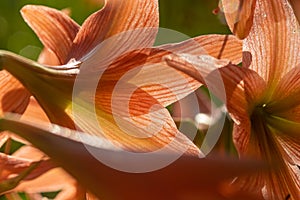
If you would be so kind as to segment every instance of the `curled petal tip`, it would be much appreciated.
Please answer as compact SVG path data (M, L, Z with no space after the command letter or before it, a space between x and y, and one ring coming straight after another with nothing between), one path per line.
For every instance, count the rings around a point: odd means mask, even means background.
M20 9L21 16L22 14L23 18L24 16L31 12L34 12L34 10L37 10L41 8L43 6L39 5L26 5L24 6Z
M59 10L44 6L36 5L26 5L21 10L21 14L26 23L28 24L37 35L45 47L55 54L55 55L59 61L59 64L63 64L67 62L66 58L71 48L73 39L74 39L79 29L79 25L74 21L64 12Z
M254 13L256 5L256 0L238 0L234 1L230 0L222 0L219 5L220 9L224 12L228 25L233 34L234 34L240 39L244 39L249 35L253 22Z
M26 6L22 7L20 11L21 13L22 14L28 11L28 9L31 9L29 8L33 6L31 5L24 5Z

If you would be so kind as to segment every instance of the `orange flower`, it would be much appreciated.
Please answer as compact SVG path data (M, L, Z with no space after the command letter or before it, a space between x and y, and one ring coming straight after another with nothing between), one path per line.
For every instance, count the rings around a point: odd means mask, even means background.
M178 44L166 45L162 47L150 48L153 44L158 24L157 1L131 0L123 1L109 0L103 9L89 17L81 28L67 16L60 11L40 6L27 6L23 8L22 13L26 20L36 32L46 48L41 60L45 63L58 66L47 67L6 52L0 52L0 65L20 80L37 99L49 117L52 122L71 128L76 128L75 125L91 134L103 135L116 145L130 151L145 152L154 151L167 145L178 136L174 143L169 146L171 151L180 152L188 147L188 153L195 156L191 157L186 155L172 165L162 170L153 173L135 174L124 173L110 168L97 161L87 150L88 143L79 143L78 138L73 140L66 137L77 137L78 133L55 126L50 129L42 129L7 118L0 120L1 129L13 131L27 139L47 154L66 169L84 185L99 197L106 198L127 198L142 197L150 199L156 198L158 194L160 198L176 198L180 196L185 199L197 196L200 188L202 196L213 198L225 198L223 194L222 189L230 193L230 189L221 185L226 179L249 172L260 166L255 163L233 161L229 160L215 161L198 159L199 149L177 130L167 111L164 107L176 101L198 88L200 84L182 72L178 72L169 67L162 57L170 55L172 51L197 55L208 54L216 58L223 58L228 59L237 64L241 61L241 42L232 37L216 35L203 36ZM118 90L117 97L114 92L119 83L127 87L129 85L123 77L136 69L129 83L137 83L134 93L130 96L129 109L133 121L123 120L130 131L143 130L144 136L151 135L153 130L144 128L150 121L158 124L166 122L161 130L154 137L140 138L128 134L128 130L121 129L116 122L114 117L122 117L125 105L121 100L126 99L127 91L125 87ZM74 83L84 72L83 67L88 70L91 80L93 73L104 67L104 71L96 90L96 97L92 99L88 88L79 91L86 101L78 101L72 94ZM144 164L127 157L128 152L113 148L100 147L108 142L101 137L97 139L105 142L88 147L96 151L125 164ZM98 130L90 120L94 110L89 103L94 101L98 122L103 130ZM246 198L243 193L236 194L233 189L232 194L225 195L238 199ZM121 54L112 64L105 68L106 64L111 62L110 57ZM77 119L72 113L76 108L81 110ZM218 63L218 59L211 59L210 65ZM55 134L64 135L64 133L71 133L65 137L60 137ZM209 181L198 181L195 177L204 179ZM112 105L113 101L122 102L116 105ZM146 115L154 111L150 118ZM127 47L134 51L126 52ZM86 82L90 77L84 77ZM136 189L133 193L132 188Z
M236 182L239 186L246 190L256 191L258 189L266 199L300 199L300 181L299 174L300 156L299 152L300 146L299 140L300 120L299 115L300 111L299 96L300 98L299 78L300 74L299 65L299 55L300 33L299 25L294 14L290 4L287 0L257 0L254 15L253 24L249 35L243 42L243 67L231 65L221 68L215 72L221 73L223 78L227 96L226 100L228 111L235 123L233 133L233 139L237 149L241 157L252 157L264 160L273 165L274 169L269 171L267 175L256 176L245 179L237 179ZM189 74L196 79L203 82L203 79L198 76L196 72L204 74L203 69L199 66L195 69L197 65L196 58L187 56L188 60L177 57L170 57L166 58L170 65ZM206 80L211 81L216 74L212 73L207 75ZM216 85L215 94L219 93Z
M226 45L224 45L225 36L216 35L204 36L175 45L167 45L156 48L150 48L154 43L158 25L158 16L157 1L131 0L126 1L114 0L108 0L103 9L91 15L84 23L81 28L63 12L42 6L25 6L22 10L22 15L37 34L48 52L52 52L52 61L46 60L50 57L44 57L44 63L61 65L56 67L49 67L40 65L5 52L0 53L3 67L20 80L35 97L43 108L52 122L73 129L77 126L82 130L91 134L104 136L120 147L133 151L143 152L157 150L167 145L170 151L184 151L189 147L189 153L199 153L199 149L187 138L179 132L165 107L192 92L198 87L199 83L183 73L179 73L168 66L161 58L169 53L165 50L179 52L188 52L196 55L209 54L216 57L229 59L236 63L240 61L240 56L235 52L240 52L241 43L233 37L228 37ZM74 92L74 82L79 79L88 80L93 80L93 74L103 71L101 78L96 88L96 92L94 98L90 87L78 92ZM96 124L90 119L94 114L94 100L97 117ZM132 95L128 99L128 90L131 86L135 87ZM79 116L74 115L74 110L79 112ZM98 122L101 126L102 132L98 128ZM127 53L127 49L135 50ZM115 59L114 55L121 55ZM152 108L156 112L149 112ZM123 78L130 74L126 80ZM95 80L100 77L96 75Z

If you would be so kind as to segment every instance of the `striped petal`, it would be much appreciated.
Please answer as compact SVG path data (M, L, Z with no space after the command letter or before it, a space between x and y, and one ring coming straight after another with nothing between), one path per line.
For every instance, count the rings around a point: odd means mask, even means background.
M218 69L221 75L224 82L224 86L226 94L226 105L229 113L235 123L233 134L233 140L236 147L240 155L244 154L246 150L250 145L249 143L251 135L250 129L251 127L250 116L253 111L255 107L261 104L260 102L264 99L264 92L266 89L266 85L264 81L259 77L257 73L253 71L246 68L235 66L228 66ZM215 76L213 73L209 79L212 83L215 79ZM219 93L223 91L218 88L215 93L219 96L221 96Z
M38 59L38 63L48 65L55 66L60 65L61 62L60 62L58 58L50 49L44 48L39 55Z
M158 4L157 0L151 0L147 1L141 0L128 0L124 1L120 0L106 0L104 7L99 11L91 15L83 24L74 41L71 52L68 57L70 59L74 58L78 61L98 45L107 39L113 36L117 37L117 41L110 40L109 47L104 49L103 52L108 51L113 54L121 49L125 49L134 43L139 48L152 46L155 40L158 26Z
M292 199L297 199L300 193L299 186L299 170L295 164L295 162L300 157L293 157L297 151L293 148L298 148L294 145L295 141L291 143L287 138L285 132L277 132L280 130L276 130L278 122L271 123L268 119L266 123L263 119L259 118L251 118L251 128L249 127L250 119L244 121L242 126L235 125L235 128L233 133L236 137L240 137L243 135L251 135L247 144L243 149L241 157L247 157L259 159L267 161L270 165L274 166L266 173L261 173L256 176L246 177L242 177L236 180L236 184L241 187L241 189L249 192L258 191L267 199L285 199L289 197ZM244 125L248 123L248 128Z
M238 38L243 39L247 37L252 27L253 21L254 12L256 3L256 0L221 0L220 6L222 11L224 12L226 19L228 25L233 34L235 34Z
M161 106L167 106L180 99L197 89L201 84L185 74L168 66L161 58L172 53L189 53L197 55L210 54L231 59L235 62L240 62L241 58L241 43L235 38L231 36L212 35L212 36L203 36L196 38L174 45L165 45L157 47L153 49L145 49L142 51L133 52L123 55L102 73L98 84L95 98L98 109L103 111L97 113L103 129L105 129L106 137L123 145L128 149L140 151L158 149L170 143L171 139L178 135L182 135L177 130L166 110ZM155 130L140 128L159 120L160 116L154 116L149 114L155 106L157 111L162 112L164 117L160 122L166 122L167 126L160 131L156 136L147 140L142 140L129 136L142 131L143 129L143 136L152 135L151 131L158 132ZM129 134L121 130L113 119L114 116L118 118L122 116L125 124L128 126L133 123L135 128L129 130ZM87 132L100 132L96 130L91 131L92 126L89 122L89 117L83 117L81 113L79 125ZM93 56L86 60L81 67L88 69L88 66L99 65L99 60L100 56ZM87 73L78 78L82 80L92 80L95 75L94 81L98 79L98 74ZM85 92L81 95L87 98L85 102L93 102L93 95L89 94L90 89L88 84ZM186 144L197 151L188 138L181 136L182 143ZM106 117L110 118L105 126ZM230 49L233 49L234 53L230 53ZM81 85L81 87L86 83L83 81ZM217 48L212 48L214 43ZM155 126L162 127L159 123ZM104 111L107 114L100 114ZM152 116L153 120L148 118ZM123 123L122 127L126 127ZM178 144L178 151L180 149ZM224 50L222 55L222 49Z
M287 0L257 0L253 25L250 34L244 41L243 51L247 53L243 64L258 73L268 84L270 95L274 92L275 87L281 78L289 71L296 66L299 55L299 48L300 36L299 25L290 4Z
M16 79L6 71L0 71L0 115L2 115L6 112L12 112L22 114L25 110L29 102L30 95L28 91L24 88L23 87L17 79Z
M120 106L115 107L116 111L110 113L103 111L100 107L96 105L96 109L93 109L93 104L88 105L89 99L81 99L79 100L84 104L74 101L72 109L73 116L77 127L80 130L99 137L104 138L109 141L117 148L132 152L142 152L146 153L157 152L170 152L182 154L200 155L203 156L200 151L191 141L191 140L178 131L167 109L158 104L154 104L151 110L147 112L144 111L144 107L132 109L130 108L126 114L126 100L120 104L124 105L125 109L117 110ZM83 92L82 96L87 96L87 94ZM148 99L149 95L145 94Z
M43 198L40 193L55 192L60 191L54 199L69 200L79 200L84 199L86 194L85 190L80 187L75 179L69 175L63 169L59 168L54 169L50 170L38 177L32 180L22 181L12 192L26 192L27 195L34 195L32 196Z
M300 165L300 155L298 151L300 145L299 143L300 135L298 131L300 127L300 123L299 122L291 121L288 120L280 117L275 116L267 118L267 121L273 128L277 130L276 138L279 140L287 154L285 157L290 163L291 164L296 165Z
M250 69L233 65L228 65L217 60L213 60L204 66L203 59L193 56L185 57L178 58L174 57L167 60L168 64L176 69L189 75L200 82L208 86L212 93L213 93L226 103L227 108L231 116L236 124L239 131L235 131L233 138L236 146L240 154L242 155L248 145L250 137L250 125L249 118L255 106L259 105L265 97L266 84L258 74ZM223 64L224 67L220 66L216 70L216 66Z
M238 64L242 62L242 41L237 39L234 35L224 35L210 34L208 35L204 35L189 39L185 41L178 44L169 44L156 47L158 49L162 49L177 54L183 53L187 53L193 55L209 55L215 58L220 59L226 59L230 60L234 64Z
M295 121L300 122L300 119L297 114L300 111L297 111L300 104L299 100L300 98L300 68L299 66L294 68L285 75L280 81L277 86L269 104L268 103L269 110L273 113L288 119Z
M50 122L47 116L39 104L35 99L34 97L31 97L29 103L29 104L27 108L21 118L22 119L24 120L29 119L34 119L43 122Z
M35 5L27 5L22 8L21 13L23 17L27 23L35 32L45 47L55 54L61 64L65 64L68 61L67 58L71 49L72 44L74 39L76 35L79 30L79 25L75 22L66 14L62 11L47 7L43 6Z
M199 83L186 75L169 67L162 58L171 54L191 54L197 56L204 56L208 54L217 58L222 58L227 59L235 63L241 62L242 54L241 49L243 44L233 36L213 35L201 36L176 44L169 44L149 49L131 51L123 55L115 56L115 60L105 67L105 65L102 61L102 55L95 51L94 55L85 60L81 66L81 74L86 73L82 79L87 79L92 80L94 76L95 82L101 76L97 94L99 102L103 106L110 112L110 108L113 92L118 94L118 97L115 94L114 98L125 98L130 89L129 85L140 89L140 94L147 93L153 98L154 103L159 102L162 106L167 106L189 94L199 87ZM121 83L128 85L116 91L115 86L121 86ZM133 97L139 98L138 91L135 96L131 97L132 102L141 102L138 100L134 100ZM89 72L91 67L97 68L99 66L97 71Z
M1 182L0 185L0 193L6 192L12 189L18 185L21 180L28 180L33 179L39 176L49 170L55 167L55 166L52 162L48 160L44 160L36 162L31 161L27 159L23 159L18 157L13 156L9 156L1 153L0 156L0 166L1 170L0 177Z
M251 113L251 110L255 104L259 102L263 96L265 88L266 87L264 81L260 78L256 72L243 67L232 65L227 62L223 60L217 60L213 58L208 56L204 57L198 56L185 55L180 57L176 56L172 56L166 57L166 60L169 65L208 86L211 91L217 95L220 99L227 103L227 106L232 112L229 113L240 113L242 117L245 113Z
M42 109L33 97L29 97L29 102L24 113L22 114L21 119L32 119L43 122L49 122L49 121L46 115ZM28 142L19 136L15 134L8 132L1 132L0 137L0 147L5 144L5 143L8 139L12 139L19 142L24 144L28 144Z

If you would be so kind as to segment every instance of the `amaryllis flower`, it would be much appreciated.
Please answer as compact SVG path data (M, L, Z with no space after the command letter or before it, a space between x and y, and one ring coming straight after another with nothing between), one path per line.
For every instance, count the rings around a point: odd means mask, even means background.
M299 25L288 0L257 0L254 15L253 24L249 35L243 42L243 67L231 65L219 69L224 81L227 97L227 108L234 121L233 139L237 149L241 157L249 156L267 161L275 168L269 171L267 175L253 176L246 179L237 179L236 183L245 190L258 191L267 199L300 199L300 174L299 170L300 160L299 148L300 150L300 125L299 110L300 106L299 69L299 55L300 33ZM201 77L196 75L198 71L203 72L201 66L195 67L197 60L195 57L187 57L187 59L181 58L167 58L170 65L189 74L193 77L203 82ZM212 73L208 75L206 80L211 81L215 75ZM218 87L216 83L215 93L219 94Z
M83 130L92 134L105 136L118 146L133 151L145 152L159 149L167 145L173 151L180 151L188 149L190 153L199 153L199 149L187 138L178 131L168 112L164 107L192 92L198 87L199 83L186 75L170 68L161 58L170 51L181 52L187 52L198 55L207 54L220 58L226 58L236 63L240 62L240 56L235 53L240 51L241 43L233 37L227 37L218 35L204 36L175 45L168 45L151 49L157 32L158 22L158 14L157 1L129 0L125 1L115 0L108 0L103 9L91 15L81 27L61 11L41 6L27 6L22 9L22 14L26 21L37 34L48 52L52 52L51 63L44 59L48 64L57 64L58 66L47 67L30 61L15 57L14 55L3 52L1 58L3 68L19 79L36 98L52 122L70 128L78 127ZM75 80L85 82L100 78L96 86L96 91L94 97L92 88L86 87L75 92L76 97L84 99L77 101L72 94ZM101 127L101 132L91 118L96 111L97 121ZM74 113L75 109L80 110L77 119ZM135 87L131 95L128 90L131 86ZM174 138L178 138L174 142L170 143ZM95 101L95 109L92 105ZM101 76L97 75L100 70Z
M63 126L73 128L77 125L89 133L105 136L116 145L131 150L141 152L156 150L168 144L176 135L180 139L170 146L172 151L181 151L188 148L190 154L199 155L199 150L188 139L180 134L164 107L193 91L201 84L182 73L169 68L161 58L173 51L198 55L208 54L217 58L229 59L234 63L240 63L241 42L230 36L213 35L203 36L178 44L173 44L155 48L150 48L154 42L158 24L157 2L137 0L118 1L110 0L102 10L90 16L81 28L65 14L53 9L41 6L27 6L22 9L22 13L25 19L36 32L46 48L40 61L54 66L46 66L30 61L7 52L1 52L1 66L20 80L23 84L36 98L52 121ZM106 171L106 167L101 163L92 168L98 162L90 155L86 151L83 144L77 143L73 147L74 141L66 139L52 140L55 128L46 136L46 132L39 129L38 132L44 132L44 140L37 142L35 135L30 135L36 128L25 130L25 126L9 126L9 122L4 120L2 126L10 130L29 134L29 136L22 135L53 158L89 189L100 197L105 195L104 188L111 189L106 191L123 191L122 194L129 192L128 196L140 196L148 192L149 187L145 187L139 183L149 178L148 184L159 191L160 185L152 184L158 180L164 180L165 185L171 182L169 178L179 174L176 167L171 168L171 174L167 170L149 177L144 174L140 176L133 176L112 170ZM111 103L116 99L121 101L128 90L113 89L121 83L128 87L128 82L119 81L124 76L130 74L134 69L138 69L130 81L137 84L136 92L130 97L130 112L134 120L130 122L125 121L131 131L153 121L159 125L163 121L165 126L154 136L150 138L138 138L129 135L115 123L115 117L122 116L124 103L117 104L117 112L113 113ZM72 103L72 93L74 81L86 70L90 73L86 81L99 69L104 71L97 87L96 98L96 112L102 131L95 128L90 119L93 114L88 103L94 101L90 97L89 91L81 90L82 94L87 96L87 102ZM214 188L220 181L237 175L239 171L232 167L235 162L228 164L228 173L219 172L211 183L193 184L192 190L197 191L200 185L213 191L212 195L219 195L219 188ZM210 168L195 157L183 159L196 159L197 164L191 163L195 170L201 172L196 176L204 178L207 171L203 169ZM194 174L187 175L182 171L182 181L176 187L181 190L173 195L186 191L183 186ZM73 115L72 109L74 105L82 109L78 122ZM150 119L144 114L148 114L153 105L157 105L156 110ZM118 152L112 151L111 157L122 157L124 152ZM128 189L132 186L139 186L138 193L132 193ZM255 165L247 163L244 171L251 171ZM186 168L185 160L181 160L178 168L182 169ZM142 129L146 136L153 134L151 129ZM106 68L114 55L121 55ZM217 162L208 164L218 167L223 165ZM130 126L132 122L138 122L138 126ZM115 96L114 91L118 91L121 96ZM171 184L166 188L174 190ZM102 180L99 191L99 180ZM127 52L127 48L135 51ZM55 140L54 145L48 143ZM118 181L126 178L126 182ZM87 167L83 171L81 166ZM90 160L85 160L87 155ZM129 184L130 179L134 184ZM220 173L224 175L219 177Z
M164 106L168 105L189 93L198 87L199 83L194 81L186 75L175 72L160 59L169 52L159 49L192 53L198 55L209 54L217 58L226 58L235 63L240 63L240 56L235 52L240 52L241 43L233 37L214 35L198 37L180 44L168 45L155 49L146 49L154 44L158 23L157 1L130 0L126 1L111 0L106 3L104 8L90 16L85 22L81 28L63 12L42 6L27 6L22 9L22 14L28 23L35 31L45 46L45 50L41 54L39 62L53 66L45 66L4 51L0 53L0 63L6 78L15 81L7 72L8 71L21 81L26 88L32 93L41 105L52 122L75 129L74 117L72 111L72 91L74 82L82 67L91 71L103 68L104 73L97 88L96 99L97 116L103 132L94 127L90 120L92 113L87 105L79 105L83 110L80 115L78 126L89 133L100 135L104 135L117 145L135 151L141 152L158 149L169 143L177 135L179 139L172 147L173 151L180 151L190 148L190 153L198 154L200 150L177 130ZM151 116L159 125L163 119L165 127L155 136L147 139L130 136L115 123L112 115L111 106L113 88L122 76L129 71L143 65L142 75L135 80L143 80L145 87L139 87L137 92L131 97L130 112L137 118L133 119L142 125L150 121L145 117L138 117L147 113L154 104L159 105L160 115ZM19 97L10 94L6 89L12 81L4 84L2 93L4 97L1 100L3 108L8 105L18 106L17 102L24 103L20 106L22 110L27 106L25 98L29 98L29 94L25 92L25 97ZM121 55L126 52L127 48L139 50L122 57L105 69L106 65L114 55ZM114 35L118 35L107 43L105 49L97 46ZM152 134L151 130L144 129L144 135ZM13 112L15 109L5 109L4 112ZM117 108L123 110L122 102ZM92 78L93 74L86 79ZM33 113L35 108L31 107ZM159 85L170 87L165 88Z

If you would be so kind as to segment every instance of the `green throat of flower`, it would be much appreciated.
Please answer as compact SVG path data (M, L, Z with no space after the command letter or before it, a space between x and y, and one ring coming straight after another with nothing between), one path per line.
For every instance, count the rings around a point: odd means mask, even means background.
M270 149L278 149L275 146L272 128L268 122L271 117L272 119L272 114L267 111L267 106L266 104L262 104L260 105L255 107L253 111L250 119L251 119L251 138L258 142L258 147L260 151L263 155L261 156L265 159L266 158L271 158L272 156L270 155L271 153Z
M271 193L275 194L279 192L283 196L290 195L295 196L297 190L293 181L293 177L291 174L289 163L293 165L288 158L287 153L281 143L287 138L293 138L298 132L300 127L299 123L293 122L288 120L281 117L275 113L272 113L270 109L267 104L262 104L255 107L252 113L251 118L251 135L250 142L252 146L252 151L254 151L256 156L270 164L272 168L266 176L266 182L267 190L271 191ZM280 190L275 192L275 191L280 188Z

